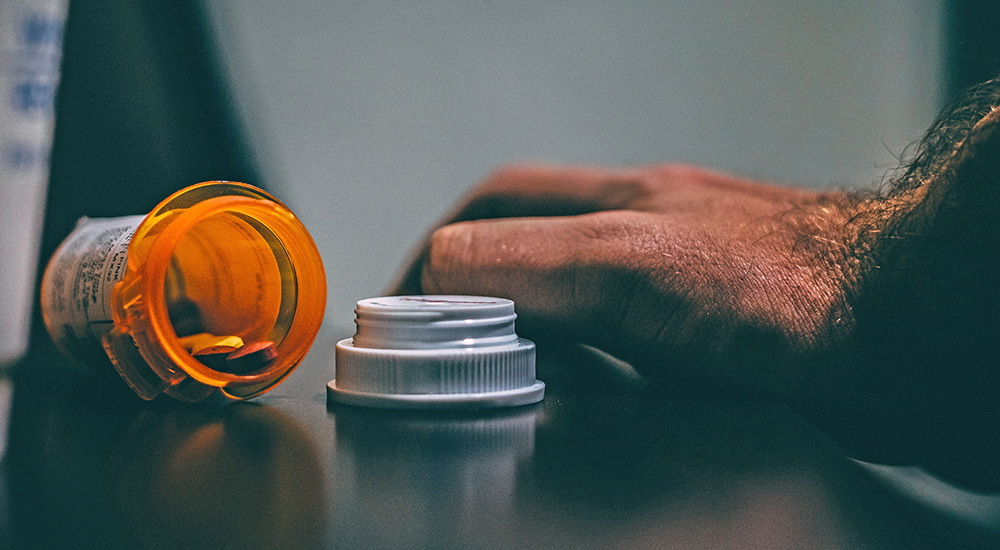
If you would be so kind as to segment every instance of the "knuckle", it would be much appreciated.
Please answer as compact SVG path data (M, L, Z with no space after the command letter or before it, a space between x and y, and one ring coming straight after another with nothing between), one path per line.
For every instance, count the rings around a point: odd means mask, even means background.
M650 166L646 171L647 175L661 187L666 186L671 186L683 183L688 184L708 183L720 179L717 173L695 166L682 163L665 163Z
M523 163L507 163L499 166L490 171L478 186L479 190L487 192L501 190L511 185L511 182L518 182L530 177L537 171L537 167Z

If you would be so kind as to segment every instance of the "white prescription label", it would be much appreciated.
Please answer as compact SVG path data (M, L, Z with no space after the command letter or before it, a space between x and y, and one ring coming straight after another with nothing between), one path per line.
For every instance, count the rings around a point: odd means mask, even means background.
M65 240L52 258L46 272L42 292L42 312L49 332L57 344L75 357L84 358L96 349L101 350L101 337L111 329L113 323L110 308L110 295L113 287L124 275L127 264L127 249L133 235L145 216L138 216L96 219L81 218L73 232Z

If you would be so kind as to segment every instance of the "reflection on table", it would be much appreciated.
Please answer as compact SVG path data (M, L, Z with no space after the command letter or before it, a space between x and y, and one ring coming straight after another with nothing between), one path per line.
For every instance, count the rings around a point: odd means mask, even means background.
M539 377L547 383L548 397L538 405L507 410L459 413L386 411L326 404L325 384L334 374L327 343L323 342L283 386L251 403L180 404L165 401L139 402L108 378L85 376L16 380L0 505L7 511L0 546L30 548L824 548L1000 548L1000 496L970 493L901 468L863 465L848 458L836 443L778 404L681 398L649 387L614 361L585 349L539 346ZM48 359L33 366L48 371L59 369Z

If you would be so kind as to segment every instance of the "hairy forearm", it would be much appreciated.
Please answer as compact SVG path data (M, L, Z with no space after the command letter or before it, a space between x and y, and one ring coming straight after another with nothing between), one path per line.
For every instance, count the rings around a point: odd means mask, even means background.
M864 444L881 456L888 450L901 458L931 465L953 477L992 483L1000 452L993 435L1000 426L997 399L1000 394L1000 225L997 185L1000 181L1000 83L993 81L974 90L942 115L920 144L912 161L903 167L883 193L860 201L849 226L853 234L852 254L858 263L858 277L849 299L856 325L851 347L812 387L824 397L802 406L809 414L847 433L850 440Z

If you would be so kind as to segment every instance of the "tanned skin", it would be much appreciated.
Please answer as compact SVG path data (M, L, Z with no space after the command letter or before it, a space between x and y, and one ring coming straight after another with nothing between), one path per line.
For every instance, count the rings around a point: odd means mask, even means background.
M520 328L595 347L628 361L640 373L657 382L782 401L832 432L865 458L920 463L957 481L996 488L1000 451L1000 313L1000 79L976 87L941 115L904 165L881 192L808 191L681 165L622 167L519 165L499 169L474 188L429 236L402 277L395 292L493 295L516 301Z

